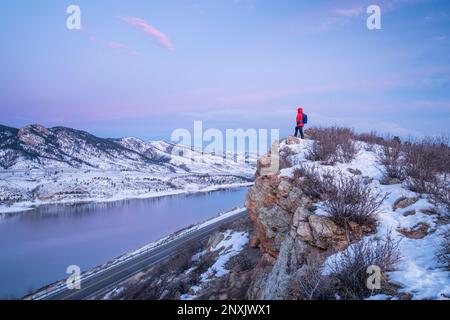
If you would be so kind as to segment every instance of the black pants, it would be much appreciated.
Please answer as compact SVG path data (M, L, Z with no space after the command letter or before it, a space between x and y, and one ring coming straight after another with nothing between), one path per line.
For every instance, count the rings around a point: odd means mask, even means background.
M298 135L299 132L300 134L301 139L304 139L304 135L303 128L302 126L297 126L295 129L295 137L299 136Z

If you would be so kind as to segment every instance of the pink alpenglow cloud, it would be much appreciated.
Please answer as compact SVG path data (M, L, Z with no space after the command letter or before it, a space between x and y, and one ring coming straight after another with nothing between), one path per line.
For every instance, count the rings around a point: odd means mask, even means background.
M139 51L131 49L125 44L119 42L113 41L112 41L107 44L108 48L115 50L122 50L126 51L127 54L131 56L138 56L142 54Z
M120 19L129 25L136 27L146 34L150 36L161 46L171 51L175 50L174 46L168 37L162 32L152 26L146 22L142 19L135 17L122 17Z
M124 44L117 42L111 41L108 45L109 48L114 49L127 49L127 46Z

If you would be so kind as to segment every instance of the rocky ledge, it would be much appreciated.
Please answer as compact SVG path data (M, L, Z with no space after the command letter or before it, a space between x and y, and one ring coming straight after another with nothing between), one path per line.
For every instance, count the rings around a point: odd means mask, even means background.
M254 237L250 242L252 246L260 248L263 254L261 260L254 271L253 282L248 292L248 299L291 299L292 284L305 275L310 267L320 265L332 254L345 249L353 241L360 239L366 234L373 231L369 227L350 222L347 230L337 225L330 218L315 213L315 199L305 193L300 184L294 178L281 175L280 171L265 175L261 174L263 168L270 166L271 158L270 153L258 160L255 185L248 192L245 204L255 228ZM280 144L280 169L286 168L295 164L295 148L300 146L300 140L294 137L289 137Z

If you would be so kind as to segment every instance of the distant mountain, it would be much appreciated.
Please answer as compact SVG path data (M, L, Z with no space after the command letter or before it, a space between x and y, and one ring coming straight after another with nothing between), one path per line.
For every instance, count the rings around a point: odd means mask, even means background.
M0 125L0 167L4 169L33 169L64 168L118 170L142 170L148 172L168 173L179 172L229 172L242 167L242 165L228 159L224 160L222 155L204 154L201 160L197 159L193 160L185 157L172 154L173 149L178 147L181 152L194 152L187 148L162 141L145 141L135 138L110 139L100 138L84 131L63 127L46 128L40 125L31 125L18 129Z

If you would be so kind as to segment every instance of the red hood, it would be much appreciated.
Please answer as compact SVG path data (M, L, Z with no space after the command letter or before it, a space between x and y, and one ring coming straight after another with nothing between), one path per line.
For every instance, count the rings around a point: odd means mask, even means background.
M303 113L303 108L298 108L298 113Z

